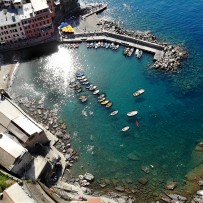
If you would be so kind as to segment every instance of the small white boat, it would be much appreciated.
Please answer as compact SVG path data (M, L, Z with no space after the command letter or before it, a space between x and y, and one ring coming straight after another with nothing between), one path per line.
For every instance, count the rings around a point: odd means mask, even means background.
M100 103L106 100L106 98L104 97L98 100L99 103L100 101Z
M99 90L96 90L92 93L95 95L99 93Z
M129 128L131 127L127 126L123 128L122 129L123 133L124 132L128 130L129 130Z
M91 91L96 89L98 87L96 86L90 85L89 90Z
M141 49L137 55L137 58L141 58L141 57L143 53Z
M138 111L132 111L130 112L129 113L128 111L127 116L131 117L137 115L138 113Z
M133 93L133 96L138 96L144 93L146 91L143 89L139 89L141 90L137 90L137 91Z
M117 114L118 114L118 110L111 112L110 115L113 116Z

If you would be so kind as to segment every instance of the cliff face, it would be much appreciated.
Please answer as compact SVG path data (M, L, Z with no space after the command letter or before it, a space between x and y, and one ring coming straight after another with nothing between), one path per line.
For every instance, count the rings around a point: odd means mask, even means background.
M80 14L81 10L80 5L78 2L78 0L60 0L60 10L61 10L63 15L65 16L69 16L76 15Z

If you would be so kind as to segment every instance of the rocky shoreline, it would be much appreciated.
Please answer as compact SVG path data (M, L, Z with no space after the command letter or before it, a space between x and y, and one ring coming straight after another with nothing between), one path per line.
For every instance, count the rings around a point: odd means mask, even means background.
M111 21L103 20L101 20L102 26L103 29L114 33L123 35L131 37L136 39L145 41L153 43L160 45L164 47L164 54L162 59L155 61L155 62L152 66L153 68L162 70L167 71L177 71L181 64L181 62L187 55L187 51L183 49L184 48L177 45L171 45L165 42L160 42L155 35L148 31L144 32L141 31L127 30L121 27L116 23Z

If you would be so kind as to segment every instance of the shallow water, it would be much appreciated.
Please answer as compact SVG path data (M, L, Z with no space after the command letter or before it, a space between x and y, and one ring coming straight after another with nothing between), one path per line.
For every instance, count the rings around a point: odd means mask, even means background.
M202 82L203 72L202 74L203 63L201 58L203 49L202 42L198 40L203 38L202 7L201 1L181 1L168 3L164 1L136 1L132 0L125 4L121 1L108 0L109 8L104 14L108 18L121 20L127 28L136 29L145 29L154 31L162 40L166 39L174 43L182 43L189 51L189 58L184 61L179 73L164 73L150 69L148 65L152 64L153 56L145 53L139 61L134 56L127 58L123 56L123 46L117 51L102 49L87 49L83 43L78 50L71 50L60 48L54 44L44 46L44 55L38 54L32 49L21 52L22 61L12 89L14 95L28 96L34 98L45 97L46 104L50 107L59 108L60 115L66 123L70 132L73 146L80 154L79 160L73 168L73 173L77 175L86 171L93 173L98 178L112 178L125 179L130 177L135 180L141 177L145 176L151 180L149 181L157 186L170 180L176 181L181 184L186 173L198 164L190 157L198 139L202 138L203 123L202 114L203 105ZM84 89L83 94L88 95L88 102L84 104L80 103L79 98L68 85L77 70L83 70L89 81L97 86L100 91L106 93L108 99L112 101L113 105L110 109L106 109L97 102L97 97ZM133 97L132 93L139 88L145 88L145 93L139 97ZM133 110L138 110L138 115L133 118L127 118L126 113ZM114 117L108 116L112 110L119 110L119 114ZM146 174L140 169L146 165L150 170L150 174ZM136 156L139 160L135 161L129 160L129 154ZM129 132L121 132L122 127L130 126ZM140 128L135 125L135 120L139 120ZM90 115L92 111L95 115Z

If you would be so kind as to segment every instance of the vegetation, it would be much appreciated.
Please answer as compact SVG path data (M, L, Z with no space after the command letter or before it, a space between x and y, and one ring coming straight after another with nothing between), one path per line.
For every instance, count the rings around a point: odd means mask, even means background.
M6 182L9 180L9 177L1 173L0 174L0 193L8 187L10 185Z

